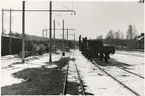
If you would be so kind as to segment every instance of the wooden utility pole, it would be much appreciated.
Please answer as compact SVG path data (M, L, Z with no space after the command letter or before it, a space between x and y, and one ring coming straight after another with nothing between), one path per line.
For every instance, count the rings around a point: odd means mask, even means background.
M2 37L3 35L3 29L4 25L3 27L4 22L3 21L3 17L4 13L3 12L3 8L2 10Z
M81 51L81 34L79 37L79 51Z
M42 36L44 39L44 28L42 31Z
M11 28L11 8L10 10L10 31L9 36L10 34L9 43L9 50L11 56L11 41L12 43L11 36L12 35Z
M47 37L47 30L45 31L46 33L46 39Z
M68 28L67 30L67 47L68 45Z
M25 1L23 1L22 8L23 9L22 14L22 61L24 64L25 54Z
M49 16L50 14L49 19L49 25L50 29L49 38L50 45L49 43L49 61L51 64L52 60L52 55L51 50L52 52L51 48L52 50L51 46L52 48L51 43L51 38L52 28L51 23L52 25L51 21L52 23L52 1L50 1L50 11L48 12L50 12Z
M3 12L3 8L2 10L2 31L1 44L1 53L3 53L3 31L4 27L3 29L4 25L3 27L4 22L3 21L3 17L4 13Z
M55 38L55 20L53 21L54 27L54 40L53 38L54 42L54 48L55 52L56 50Z
M74 34L74 48L75 46L75 32Z
M62 28L63 26L62 35L63 33L62 38L63 51L62 56L65 56L64 47L64 19L63 22L62 26L63 24Z

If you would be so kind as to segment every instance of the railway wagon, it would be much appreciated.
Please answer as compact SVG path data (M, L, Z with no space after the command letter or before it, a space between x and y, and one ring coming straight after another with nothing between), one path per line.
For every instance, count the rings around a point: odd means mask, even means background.
M22 51L22 39L18 37L12 36L11 37L11 54L19 54L20 57L22 54L21 49ZM2 36L1 37L1 56L9 55L10 53L10 36L8 35L4 35ZM25 53L26 57L29 56L33 55L32 54L33 44L31 41L25 41L25 48L26 52ZM46 48L48 47L42 44L37 45L40 47L39 54L40 54L44 53L41 51L47 50L45 51L49 52L48 48Z
M10 46L10 42L9 44L10 40L10 37L6 35L2 36L1 37L1 56L8 55L10 54L10 48L9 50ZM21 51L22 47L22 39L17 37L12 36L11 39L11 54L17 54Z
M91 60L93 59L91 58L100 58L100 60L106 59L105 60L105 62L109 61L107 60L110 59L110 56L108 55L116 53L115 52L115 47L113 46L104 46L102 40L96 40L98 39L92 40L87 40L87 38L83 38L83 41L81 43L81 50L83 55L87 58Z

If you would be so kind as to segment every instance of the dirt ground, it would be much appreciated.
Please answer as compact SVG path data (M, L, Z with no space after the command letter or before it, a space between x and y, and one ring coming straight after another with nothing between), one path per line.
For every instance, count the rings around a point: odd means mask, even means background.
M51 68L47 68L43 67L39 68L28 68L18 72L11 74L16 78L20 78L24 79L24 82L18 83L19 84L14 84L9 86L5 86L1 88L1 94L4 95L61 95L59 94L63 92L63 83L65 78L65 74L64 70L61 69L69 62L70 58L66 57L68 58L62 58L58 61L53 62L52 64L55 64L59 67ZM73 87L71 87L68 89L72 91L71 92L70 94L78 94L77 86L71 86L74 85L79 85L77 84L73 84L73 82L68 82L68 85ZM45 63L48 64L48 62Z

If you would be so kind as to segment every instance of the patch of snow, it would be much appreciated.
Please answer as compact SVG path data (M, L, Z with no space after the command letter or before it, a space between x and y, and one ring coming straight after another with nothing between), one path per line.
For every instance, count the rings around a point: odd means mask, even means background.
M144 52L131 51L120 51L118 50L114 53L117 54L115 53L120 54L128 55L135 56L144 57Z
M69 64L68 77L68 81L72 82L76 82L79 83L78 78L77 72L76 71L75 64L74 63L76 62L70 61L69 60Z
M24 59L26 60L24 64L22 63L21 62L21 58L16 58L15 55L11 55L2 57L1 60L1 67L2 65L1 74L1 87L14 84L19 83L20 83L24 80L20 78L14 78L12 75L13 73L23 70L27 68L39 68L44 65L46 65L46 68L53 68L58 66L56 65L49 65L49 53L46 53L46 54L35 56L31 56ZM61 55L59 54L52 54L52 61L56 61L60 59L61 57ZM7 58L12 58L10 59L5 59Z
M9 71L11 70L7 71L9 70L3 70L2 68L1 73L1 87L8 85L10 85L20 83L24 80L23 79L15 78L12 76L13 75L11 74L20 70L15 71L17 70L14 71L14 70Z
M48 68L54 68L58 66L56 65L48 65L44 67Z
M129 70L128 68L128 70L135 73L140 74L142 76L144 76L144 58L142 57L128 55L120 54L116 53L110 57L112 58L110 59L116 59L114 60L122 63L125 63L130 65L132 66L128 66L131 68L133 68Z
M139 96L143 96L144 95L144 91L141 89L144 89L144 79L136 76L127 72L120 69L116 67L112 67L108 69L108 67L103 67L106 71L116 78L120 81L122 82L129 87L134 90L138 93L141 95Z
M117 82L115 81L104 73L97 68L92 63L82 56L80 52L77 50L72 54L74 54L76 61L76 63L78 67L81 77L81 78L86 86L85 89L86 89L85 91L89 93L91 93L97 96L107 96L105 95L110 96L133 96L133 94Z

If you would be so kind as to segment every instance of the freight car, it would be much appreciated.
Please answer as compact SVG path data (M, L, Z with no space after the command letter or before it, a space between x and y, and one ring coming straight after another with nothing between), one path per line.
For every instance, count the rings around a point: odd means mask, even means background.
M11 36L11 54L19 54L20 50L21 52L22 46L22 39L17 37ZM10 48L9 50L10 46L10 42L9 44L10 39L9 35L4 35L2 36L1 37L1 43L2 41L1 46L1 56L8 55L10 54Z
M49 52L48 48L49 50L49 48L46 44L46 46L42 44L38 44L37 46L38 48L36 51L34 48L32 41L25 41L25 51L26 49L25 54L26 58L27 57L32 55L36 53L41 54L45 53L43 52L45 51ZM22 51L21 53L22 47L22 38L17 37L13 36L11 36L11 54L19 54L19 56L22 56ZM8 55L10 54L10 36L8 35L4 35L2 36L1 37L1 56Z
M78 44L80 45L80 49L82 52L82 53L84 56L92 61L93 58L100 58L100 60L103 60L104 57L106 63L108 60L109 58L110 60L110 56L108 55L116 53L115 52L115 47L113 46L104 46L102 40L95 40L97 39L93 40L87 40L86 36L84 39L83 37L82 43L80 39L80 41L78 41L82 44Z

